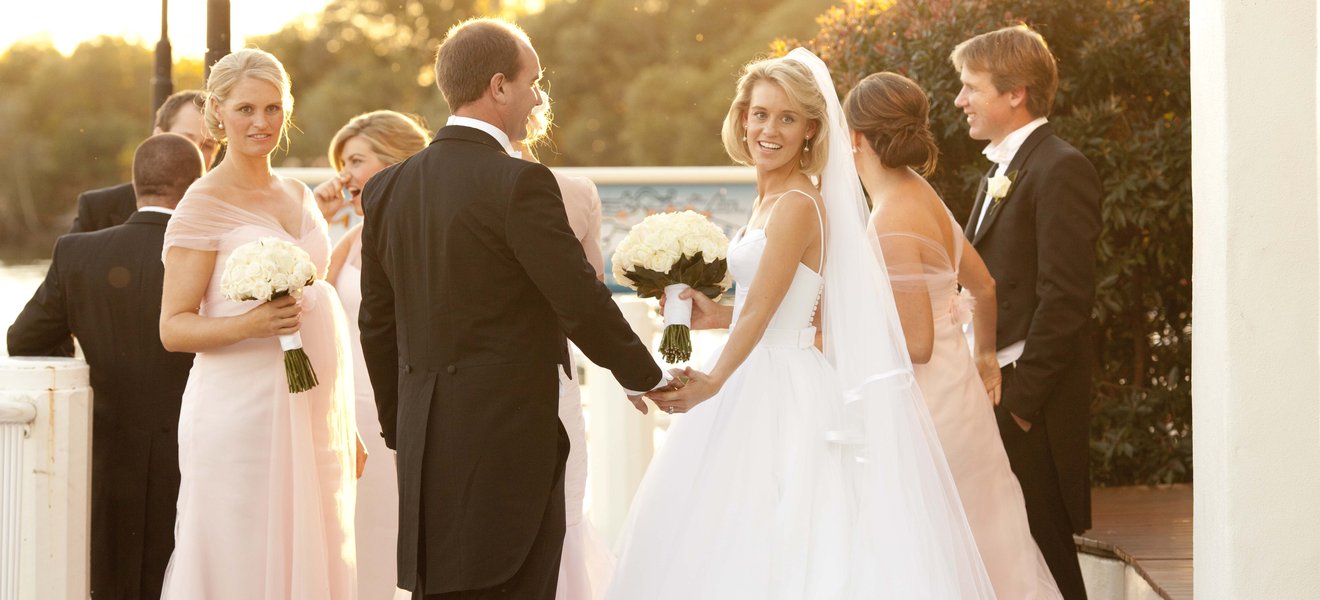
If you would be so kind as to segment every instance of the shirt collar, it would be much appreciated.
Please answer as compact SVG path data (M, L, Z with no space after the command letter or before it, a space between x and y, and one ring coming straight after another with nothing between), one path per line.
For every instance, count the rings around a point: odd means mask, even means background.
M1039 117L1009 134L998 144L990 144L983 150L983 154L993 162L1006 168L1030 135L1037 129L1048 122L1046 117Z
M140 212L155 212L164 214L171 215L175 212L174 209L167 208L158 206L143 206L137 209Z
M508 155L514 158L522 158L521 153L513 149L511 143L507 134L491 124L481 120L460 116L450 116L445 124L474 128L484 132L492 136L505 150Z

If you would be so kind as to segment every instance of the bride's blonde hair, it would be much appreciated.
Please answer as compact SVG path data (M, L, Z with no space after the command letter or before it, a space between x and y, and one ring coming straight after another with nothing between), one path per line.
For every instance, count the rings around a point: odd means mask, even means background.
M806 141L804 148L799 148L801 170L808 175L817 175L823 170L828 158L828 132L825 100L808 67L800 62L784 58L773 58L753 62L746 65L737 84L737 93L723 124L721 136L726 151L732 160L745 165L752 165L753 161L745 140L747 131L745 123L753 89L758 82L767 81L778 85L795 105L800 107L807 118L817 123L816 134Z

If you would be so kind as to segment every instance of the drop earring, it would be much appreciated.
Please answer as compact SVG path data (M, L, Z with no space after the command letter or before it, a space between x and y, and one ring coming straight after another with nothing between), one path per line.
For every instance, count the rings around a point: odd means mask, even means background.
M810 151L810 147L809 143L811 138L807 137L809 138L805 138L804 145L804 152L809 153Z

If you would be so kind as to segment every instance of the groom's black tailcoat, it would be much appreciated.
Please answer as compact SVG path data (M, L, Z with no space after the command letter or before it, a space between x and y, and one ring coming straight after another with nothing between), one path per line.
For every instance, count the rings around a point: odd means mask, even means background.
M557 417L558 370L568 363L566 333L591 360L610 370L626 389L650 390L663 376L647 348L636 337L587 261L569 225L556 181L545 166L509 157L491 136L472 127L443 127L427 149L373 177L365 189L361 326L363 346L387 445L397 451L400 490L399 585L425 595L503 587L514 581L522 597L553 597L564 528L562 480L568 441Z
M1101 227L1100 207L1102 194L1099 177L1089 161L1045 124L1030 134L1006 170L1013 182L1007 196L991 207L979 229L975 225L986 198L983 184L965 231L996 281L998 302L997 345L1002 348L1025 339L1024 353L1013 366L1004 367L1003 399L997 410L1003 440L1014 471L1022 485L1032 532L1066 598L1085 597L1071 534L1090 528L1089 413L1092 385L1091 317L1095 286L1095 246ZM1011 419L1010 412L1034 423L1026 433Z
M126 223L94 232L65 235L57 241L47 277L8 331L8 352L15 356L71 356L70 334L77 337L89 366L93 400L91 523L91 589L95 599L158 598L174 542L173 532L180 479L177 434L181 400L194 355L166 351L160 342L159 325L163 278L162 247L168 214L141 211L132 213Z

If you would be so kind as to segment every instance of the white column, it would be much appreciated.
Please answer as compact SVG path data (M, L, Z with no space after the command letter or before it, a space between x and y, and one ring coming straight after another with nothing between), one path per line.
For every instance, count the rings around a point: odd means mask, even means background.
M82 360L49 358L37 359L0 357L0 470L4 487L0 491L0 599L86 600L89 593L89 557L91 410L91 391L88 385L88 367Z
M589 469L591 500L591 520L605 540L612 544L616 542L635 491L654 453L655 422L652 415L643 416L627 401L623 390L609 371L587 362L584 395L588 407ZM624 316L644 343L650 344L657 333L648 303L639 299L616 299Z
M1191 6L1193 122L1194 246L1194 289L1193 384L1195 447L1195 587L1198 598L1311 598L1320 587L1320 545L1314 537L1320 529L1320 339L1320 218L1316 204L1320 180L1317 167L1317 20L1315 0L1274 0L1262 4L1228 0L1195 0Z

